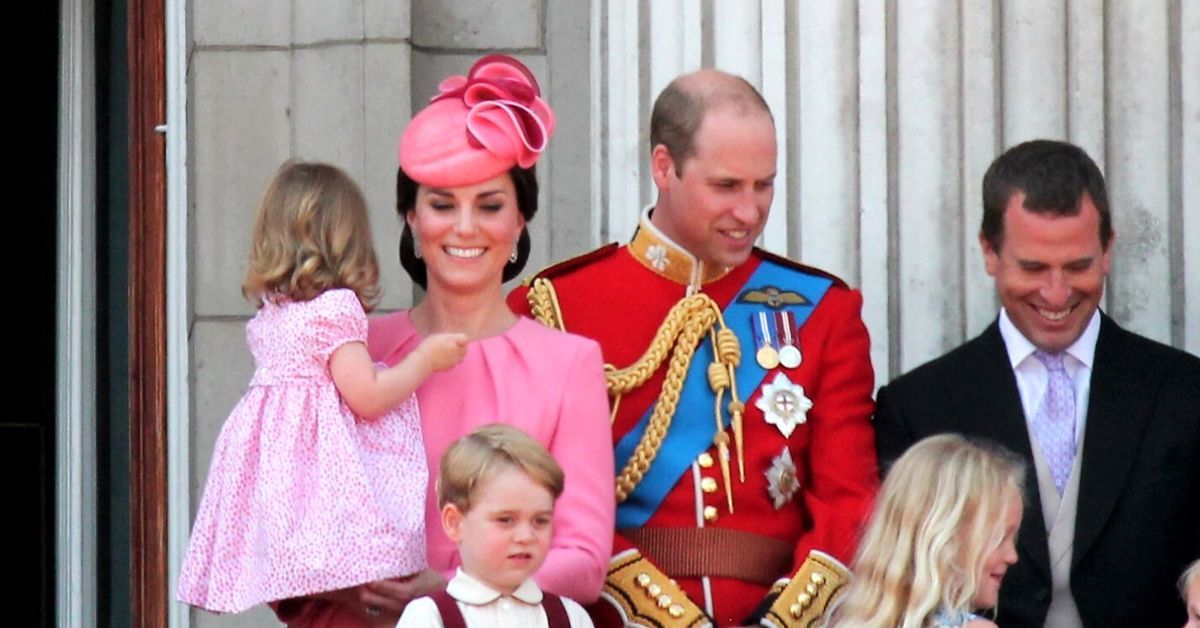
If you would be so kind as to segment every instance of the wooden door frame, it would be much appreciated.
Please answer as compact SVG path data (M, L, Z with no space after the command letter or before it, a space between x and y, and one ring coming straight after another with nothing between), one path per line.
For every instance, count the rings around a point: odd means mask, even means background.
M167 231L166 141L162 126L166 121L166 47L165 2L161 0L128 0L127 17L129 88L129 383L131 567L131 626L167 628L170 594L168 574L167 385L166 255Z

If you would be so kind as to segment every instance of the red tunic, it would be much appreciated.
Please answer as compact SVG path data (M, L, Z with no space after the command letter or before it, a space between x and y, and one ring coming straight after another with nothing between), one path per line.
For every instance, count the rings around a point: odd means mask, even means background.
M762 288L746 282L766 258L797 274L819 275L833 282L798 333L803 362L796 368L777 367L766 374L764 385L783 372L813 402L806 421L785 438L781 430L767 422L755 402L762 396L762 386L738 391L747 409L744 418L745 483L737 481L736 455L732 463L734 512L729 514L720 466L709 461L718 457L714 446L683 474L643 526L677 528L715 527L749 531L782 541L794 548L790 569L777 578L790 579L812 549L823 551L848 564L879 480L871 425L873 381L868 333L861 319L862 296L836 278L756 249L745 264L713 277L699 277L700 290L712 297L722 308L749 289ZM543 271L555 288L565 330L598 340L606 363L625 368L644 353L670 308L689 293L688 278L703 274L703 267L644 222L633 243L625 248L612 245ZM709 579L713 619L720 625L740 623L760 605L771 586L744 580L714 577ZM623 396L612 428L615 445L656 402L667 367L664 363L647 383ZM767 471L786 446L790 451L800 489L777 509L769 491ZM707 602L701 577L677 577L669 572L695 604L705 610ZM509 305L519 313L530 315L525 286L509 295ZM597 625L620 625L619 616L611 610L596 609ZM703 407L678 407L675 414L699 412L714 416L711 391ZM634 546L619 530L614 541L614 556ZM753 362L755 348L742 346L742 363ZM654 555L641 552L653 564Z

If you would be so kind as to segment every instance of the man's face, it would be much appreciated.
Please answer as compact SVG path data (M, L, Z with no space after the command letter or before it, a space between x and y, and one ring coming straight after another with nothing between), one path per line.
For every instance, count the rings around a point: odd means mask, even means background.
M652 171L660 194L652 218L653 223L670 238L706 264L716 267L734 267L745 261L765 224L773 195L773 183L776 172L776 146L774 125L767 113L759 111L740 113L728 106L708 111L694 137L695 153L681 164L676 163L663 145L655 146L652 156Z
M1023 208L1025 194L1019 191L1011 196L1005 209L1003 238L999 250L994 250L981 235L986 271L994 278L998 295L1015 327L1041 351L1058 352L1066 349L1080 337L1098 306L1103 292L1104 282L1111 267L1111 240L1105 248L1099 237L1100 214L1088 194L1083 194L1079 213L1073 217L1034 213Z

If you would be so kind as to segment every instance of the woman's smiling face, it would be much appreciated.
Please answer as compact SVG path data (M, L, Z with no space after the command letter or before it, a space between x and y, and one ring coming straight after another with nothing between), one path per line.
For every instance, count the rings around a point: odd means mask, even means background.
M406 214L406 220L419 241L420 253L427 267L428 288L457 293L473 293L501 283L503 270L525 225L525 219L519 211L516 192L511 176L507 172L481 183L451 188L433 188L422 185L418 188L414 209Z

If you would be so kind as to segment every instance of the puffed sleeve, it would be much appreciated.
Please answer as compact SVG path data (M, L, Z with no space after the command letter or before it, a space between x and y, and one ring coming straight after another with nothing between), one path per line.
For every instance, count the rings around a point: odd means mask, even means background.
M350 342L367 342L368 321L365 312L356 294L349 289L333 289L322 294L310 301L307 322L314 341L313 348L314 352L322 361L327 362L331 354L339 347Z
M593 340L579 342L580 349L565 370L557 428L549 449L565 471L565 489L556 506L554 539L546 561L537 574L536 581L545 590L589 604L597 599L603 584L609 559L615 521L615 490L609 412L600 347Z

